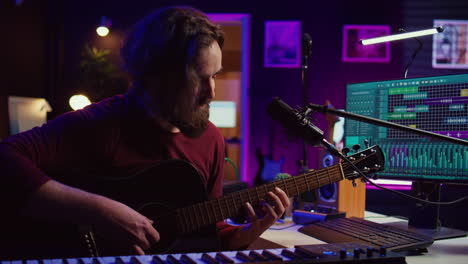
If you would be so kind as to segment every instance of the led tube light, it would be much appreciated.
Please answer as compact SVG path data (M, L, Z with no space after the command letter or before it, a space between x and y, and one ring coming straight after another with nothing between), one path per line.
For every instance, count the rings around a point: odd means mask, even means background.
M443 32L443 28L439 26L431 29L422 30L418 31L404 33L386 36L374 38L360 40L361 45L368 45L386 42L404 39L411 38L428 35L436 34L442 32Z

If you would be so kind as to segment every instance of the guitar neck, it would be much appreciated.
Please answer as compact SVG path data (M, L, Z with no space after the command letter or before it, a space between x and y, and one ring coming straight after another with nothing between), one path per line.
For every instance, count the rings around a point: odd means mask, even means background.
M318 170L305 173L292 177L276 181L253 188L237 192L215 199L183 208L177 210L178 219L181 232L186 233L190 233L204 226L218 222L230 217L238 215L245 207L245 203L249 202L253 205L259 204L261 200L266 199L268 192L273 191L275 187L281 188L290 197L297 195L309 190L316 189L322 186L344 179L343 169L340 163L332 166Z

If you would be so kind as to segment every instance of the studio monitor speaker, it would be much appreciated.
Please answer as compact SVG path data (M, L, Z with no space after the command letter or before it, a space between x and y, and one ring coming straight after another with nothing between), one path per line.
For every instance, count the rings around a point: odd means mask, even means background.
M341 181L328 185L322 187L316 190L316 198L314 204L315 210L345 212L347 217L358 217L363 218L365 209L365 193L366 195L365 183L362 183L358 178L355 182L355 186L354 187L352 181L346 179ZM338 159L329 154L325 154L323 158L323 167L327 167L336 163L335 159Z
M309 200L305 199L305 202L310 206L304 206L304 210L313 209L319 212L324 213L332 214L334 213L345 212L347 217L358 217L363 218L365 210L365 200L366 194L365 183L362 183L358 178L355 181L354 187L352 181L346 179L320 188L313 193L310 191ZM344 133L344 119L331 115L327 115L327 127L326 140L342 146ZM331 154L327 152L325 153L321 153L322 161L321 167L328 167L339 162L338 158L331 155ZM352 148L354 152L358 151L361 146L355 145ZM332 107L329 101L325 103L331 107Z

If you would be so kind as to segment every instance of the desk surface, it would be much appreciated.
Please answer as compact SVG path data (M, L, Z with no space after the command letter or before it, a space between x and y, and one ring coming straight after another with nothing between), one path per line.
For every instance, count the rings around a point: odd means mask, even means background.
M434 263L457 264L464 264L468 263L468 237L462 237L453 239L437 240L428 248L428 252L418 256L410 256L406 257L407 264L426 264ZM260 238L262 238L286 247L292 247L296 245L315 244L320 244L325 242L301 233L297 231L302 225L294 225L281 230L281 226L274 226L263 233ZM382 215L370 212L365 212L365 219L379 223L385 223L401 221L401 219Z

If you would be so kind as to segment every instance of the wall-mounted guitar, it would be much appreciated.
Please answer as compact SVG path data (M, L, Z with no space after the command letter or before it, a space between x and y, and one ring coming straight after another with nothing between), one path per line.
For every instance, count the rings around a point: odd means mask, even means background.
M276 122L272 122L269 130L270 132L268 146L268 152L265 156L258 147L256 153L257 158L259 166L259 170L257 174L254 182L255 186L275 181L275 177L279 174L283 172L282 169L285 160L284 156L279 159L274 159L274 149L277 145L277 136L278 130L276 126Z
M207 201L205 189L197 170L187 162L179 160L171 160L159 164L131 177L109 181L99 185L104 187L100 190L92 190L101 194L124 203L136 209L154 221L155 228L160 232L161 240L147 253L176 252L205 250L198 247L205 242L199 242L198 238L207 239L206 231L213 233L215 223L244 212L244 206L247 201L254 205L259 204L266 196L267 192L271 191L277 186L283 189L289 197L344 179L354 179L360 176L349 163L342 163L318 170L309 172L285 179L227 195L217 199ZM384 158L381 150L377 145L347 157L357 167L365 173L372 173L382 170L384 166ZM102 255L120 254L114 247L113 239L99 238L99 229L92 233L96 238L96 246L93 250ZM167 186L178 186L177 192Z

